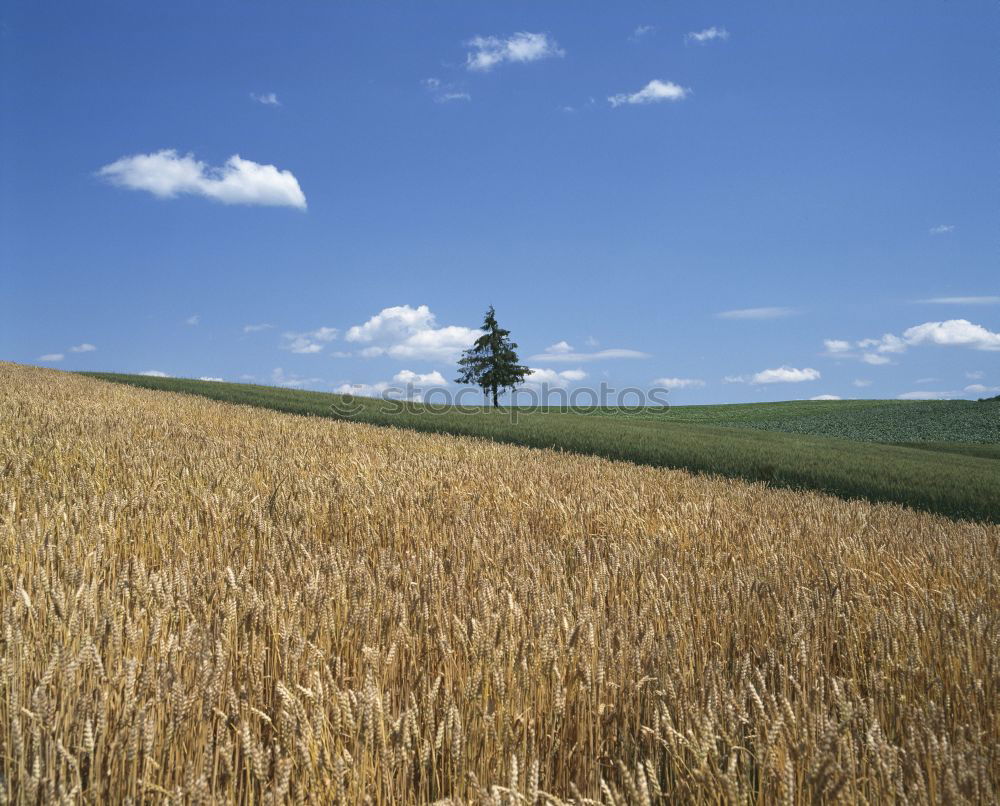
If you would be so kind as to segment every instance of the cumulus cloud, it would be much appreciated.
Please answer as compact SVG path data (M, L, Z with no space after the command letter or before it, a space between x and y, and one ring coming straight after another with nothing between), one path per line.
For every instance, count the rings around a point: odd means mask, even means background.
M964 388L964 392L972 394L995 394L1000 393L1000 387L996 386L988 386L981 384L970 384Z
M778 318L790 316L796 313L795 309L784 307L760 307L756 308L739 309L721 312L715 315L719 318L728 319L749 319L753 320Z
M525 63L553 57L562 57L566 53L546 33L519 32L507 38L492 36L477 36L465 43L473 49L467 54L466 66L470 71L488 71L503 63Z
M1000 333L992 332L981 326L964 319L958 319L939 322L929 322L909 328L903 334L903 341L910 346L929 344L945 346L964 346L979 350L994 351L1000 350Z
M537 362L557 362L574 363L612 359L626 359L649 358L649 354L637 350L617 348L600 350L592 352L577 352L567 341L560 341L546 348L543 353L531 356L529 360Z
M685 378L674 378L666 377L654 380L652 385L668 389L679 389L693 387L701 387L705 386L705 382L701 379Z
M809 400L814 401L834 401L843 399L839 396L830 394L825 394L814 396L809 398Z
M197 160L190 153L181 157L175 149L166 149L150 154L140 154L124 157L100 169L98 175L115 185L135 190L145 190L160 198L173 198L181 194L199 195L226 204L289 206L306 210L306 199L295 176L289 171L243 159L238 155L232 155L222 167L216 168Z
M200 314L195 314L185 319L185 324L191 326L195 326L199 324L200 320Z
M873 350L879 353L891 353L895 354L905 352L907 345L904 339L889 333L885 333L879 338L868 338L857 342L858 347L868 350Z
M777 368L764 370L753 375L750 383L759 384L782 383L794 383L818 380L821 376L820 372L812 368L795 368L787 366L782 366Z
M419 401L423 400L423 389L417 388L417 384L440 387L448 384L439 372L419 374L406 369L394 375L392 382L382 381L371 383L353 383L347 382L339 385L333 390L337 394L402 400Z
M58 362L63 360L65 356L61 353L48 353L40 356L38 360L45 362Z
M426 304L414 308L408 305L385 308L362 324L351 327L344 336L348 342L369 345L360 350L363 357L387 356L397 359L421 359L435 361L452 362L478 338L480 331L462 326L438 326L434 315Z
M83 343L78 345L72 346L69 348L71 352L77 353L81 353L95 351L97 349L95 345L88 343Z
M529 374L526 378L526 382L535 385L540 385L544 384L553 387L563 388L572 382L577 382L583 380L587 377L587 373L580 369L560 371L544 368L532 368Z
M439 386L445 386L448 382L439 371L433 371L421 374L408 370L402 370L393 377L394 382L405 384Z
M199 377L199 381L219 382L223 382L225 380L220 377L203 376Z
M921 390L908 392L898 395L898 399L903 400L938 400L951 399L956 397L956 393L952 392L942 391Z
M652 25L638 25L629 37L633 41L637 41L646 36L656 31L656 27Z
M949 225L943 224L941 225L934 226L929 229L929 233L934 235L950 233L955 230L955 225Z
M713 26L697 32L689 32L685 37L685 41L693 41L699 43L705 43L717 40L725 40L729 38L729 32L724 28L720 28Z
M266 330L273 328L273 325L265 323L259 324L248 324L243 327L243 332L246 333L258 332Z
M305 332L288 332L283 334L281 348L297 354L313 354L323 351L324 345L337 338L339 332L336 328L326 327L321 327L314 330Z
M343 383L334 388L334 393L342 395L350 395L366 397L380 397L389 390L390 386L389 382L379 382L374 384L354 383Z
M547 353L561 354L574 352L572 347L566 340L562 340L551 345L544 350Z
M164 372L157 370L146 370L137 374L144 376L163 378L167 378L172 377Z
M690 94L690 90L670 81L662 81L658 79L653 79L641 89L632 93L620 93L607 98L612 107L627 105L647 104L664 101L679 101L684 99Z
M281 104L275 92L259 94L251 92L250 97L255 101L261 104L271 106L280 106Z
M928 322L909 328L900 335L887 333L878 338L867 338L852 342L836 339L825 340L826 355L839 358L854 358L870 365L883 365L891 363L890 355L899 355L911 348L926 345L953 347L957 346L986 351L1000 351L1000 334L964 319L956 319L936 322Z
M856 387L861 388L867 387L871 385L872 381L865 379L856 379L852 381L852 385Z

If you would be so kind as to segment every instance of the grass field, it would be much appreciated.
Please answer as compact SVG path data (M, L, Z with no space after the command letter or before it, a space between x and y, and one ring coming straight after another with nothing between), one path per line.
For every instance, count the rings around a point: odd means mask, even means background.
M304 417L96 381L75 375L0 363L0 791L7 802L468 803L993 803L1000 788L1000 626L996 613L1000 566L1000 527L749 483L490 442Z
M356 397L352 403L360 408L350 416L353 421L433 432L484 437L514 444L578 452L654 466L679 468L765 482L771 485L818 490L844 497L894 502L955 517L1000 522L1000 403L957 401L817 401L637 410L628 414L597 412L587 415L550 410L519 413L514 423L509 414L472 407L433 412L415 404L398 413L386 413L384 401ZM102 373L91 377L155 389L177 391L285 412L337 418L345 417L343 401L338 395L262 386Z
M776 403L672 407L670 411L671 420L686 423L746 428L844 438L855 441L886 443L984 443L1000 444L1000 411L995 402L965 401L844 400L840 401L795 401Z

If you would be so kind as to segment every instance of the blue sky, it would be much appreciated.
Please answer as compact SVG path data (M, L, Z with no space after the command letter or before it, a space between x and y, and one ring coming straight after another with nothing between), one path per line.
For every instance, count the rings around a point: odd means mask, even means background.
M565 387L666 385L674 403L760 401L815 397L978 396L1000 393L1000 283L997 279L997 6L992 2L770 3L264 3L8 2L0 10L0 257L5 305L0 332L0 358L45 366L218 378L372 392L414 378L422 386L455 378L454 355L492 303L539 380Z

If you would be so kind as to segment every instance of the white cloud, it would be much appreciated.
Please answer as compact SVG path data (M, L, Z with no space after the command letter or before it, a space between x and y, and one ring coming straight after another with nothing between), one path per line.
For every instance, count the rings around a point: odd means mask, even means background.
M577 382L583 380L587 377L587 373L580 369L560 371L544 368L531 368L529 375L525 378L527 382L533 384L545 384L549 386L561 388L566 386L572 382Z
M785 317L793 315L797 313L795 309L784 307L762 307L758 308L739 309L721 312L715 315L719 318L730 319L769 319Z
M574 352L572 346L564 339L545 348L545 352L548 353L561 354Z
M700 43L704 43L716 40L725 40L729 38L729 32L724 28L720 28L713 26L697 32L689 32L685 37L685 41L694 41Z
M964 319L956 319L939 322L929 322L907 329L903 334L903 339L907 345L914 346L928 343L943 346L966 346L974 349L992 351L1000 350L1000 333L994 333L981 326Z
M294 374L285 373L282 368L278 367L272 370L271 377L271 382L276 385L287 388L299 388L307 386L314 386L322 383L322 379L318 378L308 378Z
M248 324L243 327L243 332L245 333L258 332L273 328L273 325L265 323L259 324Z
M391 388L389 382L379 382L374 384L353 383L343 383L334 388L334 393L342 395L349 395L367 397L380 397Z
M367 358L386 355L398 359L422 359L435 361L450 362L457 359L461 351L470 347L480 334L478 330L457 325L438 327L435 316L426 304L414 308L408 305L385 308L361 325L352 326L345 335L346 341L371 345L361 350L360 355Z
M782 383L794 383L818 380L821 376L820 372L812 368L805 368L799 369L786 366L764 370L753 375L751 382L757 384Z
M918 384L935 383L940 382L940 378L928 377L923 378L919 378L914 382Z
M200 314L195 314L185 319L185 324L191 326L195 326L199 324L200 320Z
M701 379L685 378L675 378L666 377L657 379L652 382L654 386L670 389L678 389L692 387L701 387L705 386L705 382Z
M867 338L851 343L844 340L825 340L826 355L841 358L856 358L870 365L885 365L892 362L888 356L901 354L914 347L930 344L941 346L958 346L987 351L1000 351L1000 334L964 319L956 319L937 322L928 322L909 328L900 336L888 332L877 338ZM862 352L853 352L851 348L857 348Z
M848 352L851 350L851 342L844 340L832 339L828 339L823 341L827 355L835 355Z
M953 398L957 395L952 392L933 391L927 390L916 391L908 392L898 395L898 399L903 400L940 400Z
M965 387L964 390L966 393L981 394L993 394L1000 393L1000 387L994 386L988 386L981 384L972 384Z
M172 377L164 372L157 370L146 370L137 374L144 376L163 378L167 378Z
M691 91L690 90L670 81L665 82L658 79L653 79L642 89L633 93L620 93L607 98L612 107L616 107L626 104L632 105L643 104L665 101L677 101L685 99Z
M494 36L476 36L465 44L474 49L468 53L466 65L469 70L478 71L488 71L505 62L514 63L525 63L552 57L562 57L566 53L545 33L519 32L505 39Z
M97 349L95 345L88 343L84 343L77 345L70 347L70 351L75 353L79 353L95 351Z
M323 351L324 345L337 338L339 331L335 328L322 327L308 332L288 332L283 334L281 348L299 354L313 354Z
M941 234L950 233L955 230L955 226L942 224L930 228L929 231L930 234Z
M445 385L446 381L436 372L430 373L424 376L405 370L395 376L392 383L385 381L380 381L372 384L360 383L342 383L333 390L336 394L366 397L380 397L388 399L419 401L424 399L423 390L414 387L411 381L405 379L410 375L417 377L426 377L437 376L440 382L436 380L428 381L427 385L438 386ZM407 384L408 388L400 388L400 383Z
M866 350L873 350L878 353L891 353L896 354L904 352L907 346L904 340L890 333L885 333L882 337L877 339L869 338L857 342L857 346Z
M971 380L978 380L984 378L985 374L983 371L971 371L965 373L966 377Z
M444 386L449 384L439 371L432 371L428 373L421 374L408 370L401 370L392 379L398 383L417 385L423 385Z
M902 340L892 334L885 334L879 339L866 339L858 341L853 344L847 340L833 339L824 340L825 355L829 357L844 358L856 358L870 365L884 365L892 362L884 353L899 353L905 351L906 345ZM860 348L864 351L860 354L851 351L855 347Z
M224 379L220 377L203 376L199 377L200 382L201 381L220 382L224 382Z
M577 352L565 341L560 341L546 348L543 353L531 356L530 360L538 362L560 362L573 363L613 359L626 359L649 358L649 354L635 350L618 348L600 350L593 352Z
M435 101L439 103L446 103L454 101L471 101L471 95L467 92L461 91L442 92L435 97Z
M861 388L867 387L871 385L872 381L865 379L856 379L852 381L852 385L856 387Z
M843 399L839 396L830 394L825 394L814 396L809 398L809 400L814 401L834 401Z
M119 186L135 190L145 190L161 198L173 198L180 194L200 195L226 204L289 206L306 210L306 200L294 175L289 170L279 171L274 165L262 165L233 154L221 168L213 168L189 155L181 156L172 148L150 154L139 154L122 158L101 168L98 175Z
M967 305L983 305L1000 304L1000 296L957 296L955 297L941 297L918 300L919 303L936 304Z
M637 41L647 35L656 32L656 27L652 25L639 25L634 30L629 38L633 41Z
M40 356L38 360L45 362L58 362L63 360L65 356L61 353L48 353Z
M276 106L280 106L281 104L277 96L274 92L259 94L251 92L250 97L255 101L263 105Z

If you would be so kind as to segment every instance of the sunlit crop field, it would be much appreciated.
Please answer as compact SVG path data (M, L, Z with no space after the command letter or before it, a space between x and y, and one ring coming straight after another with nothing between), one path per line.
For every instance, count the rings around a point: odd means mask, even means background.
M580 456L284 414L0 363L0 798L12 803L308 802L637 803L994 802L1000 787L1000 528L876 505Z

